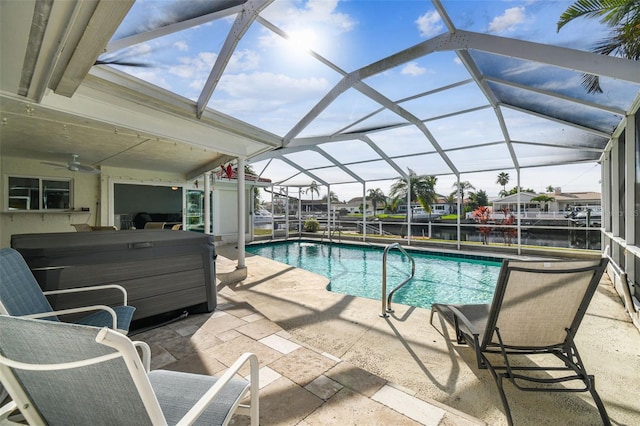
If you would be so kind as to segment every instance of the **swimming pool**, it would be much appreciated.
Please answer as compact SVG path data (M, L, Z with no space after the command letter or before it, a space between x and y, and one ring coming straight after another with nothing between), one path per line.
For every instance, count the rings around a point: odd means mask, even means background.
M246 246L246 251L325 276L331 280L327 290L339 293L381 300L382 264L383 248L297 241ZM430 309L431 303L491 303L501 264L499 259L477 257L469 258L430 254L411 251L411 256L415 259L416 269L414 279L394 294L393 302ZM387 293L409 276L411 267L410 261L397 250L391 250L387 258Z

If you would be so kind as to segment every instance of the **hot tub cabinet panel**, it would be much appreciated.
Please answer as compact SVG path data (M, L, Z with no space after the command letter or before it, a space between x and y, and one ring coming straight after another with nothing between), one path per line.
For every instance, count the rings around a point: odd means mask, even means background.
M215 249L212 235L164 230L136 230L132 231L109 231L86 233L21 234L12 236L11 246L21 253L44 291L105 284L119 284L127 289L129 299L128 303L136 308L133 320L184 309L193 312L212 312L216 306L215 269ZM109 304L121 301L121 296L113 290L96 295L92 292L50 297L54 310L91 304Z

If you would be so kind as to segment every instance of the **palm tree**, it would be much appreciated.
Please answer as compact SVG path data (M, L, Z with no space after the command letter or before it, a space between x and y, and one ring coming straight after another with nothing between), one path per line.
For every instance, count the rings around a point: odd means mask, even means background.
M387 209L392 213L396 213L401 202L403 201L400 196L396 196L392 198L391 198L389 202L387 204ZM405 199L406 201L406 196Z
M329 198L332 203L339 203L340 201L336 193L332 191L330 191L328 195L329 196L325 195L321 198L323 202L327 202L328 198Z
M517 194L518 190L518 186L514 187L511 190L504 192L505 196ZM530 188L525 188L519 187L521 193L525 192L532 193L536 194L536 191ZM501 190L501 194L503 193Z
M383 191L379 188L374 189L369 189L368 191L367 198L371 201L373 209L374 215L376 211L378 204L383 204L386 209L387 203L387 198Z
M503 190L499 194L501 197L508 192L506 190L506 185L507 185L510 179L510 178L509 174L505 172L502 172L498 174L498 175L496 183L497 183L503 186Z
M533 202L538 202L543 204L545 208L545 211L548 211L548 203L555 201L555 198L547 195L545 194L541 194L531 198L532 203Z
M260 206L261 202L260 192L260 188L256 187L253 187L253 197L254 209L256 209ZM245 164L244 168L245 172L245 175L248 175L257 176L257 175L253 168L251 164Z
M469 199L468 206L473 210L474 210L481 206L488 206L488 196L485 190L479 190L478 191L469 195Z
M636 0L578 0L564 11L557 22L557 31L573 20L580 17L593 18L600 18L600 22L612 29L610 37L602 40L593 47L591 51L599 54L617 56L635 60L640 60L640 2ZM582 85L587 89L588 93L602 93L598 76L589 74L582 74Z
M317 182L314 179L310 185L305 192L305 194L309 194L307 193L311 192L311 210L313 210L313 204L314 200L313 196L314 192L318 195L319 195L319 190Z
M464 195L465 191L475 190L475 188L470 182L466 181L458 182L457 181L451 186L457 189L451 194L453 195L460 191L460 196L461 204L464 204Z
M555 190L555 188L551 185L550 185L546 187L546 191L550 193L554 192Z
M426 212L431 212L431 205L437 202L437 195L435 191L435 185L438 177L426 175L417 175L413 170L409 169L409 182L411 190L410 202L418 202ZM407 199L408 185L407 181L399 177L398 180L391 186L390 197L397 197L400 199Z

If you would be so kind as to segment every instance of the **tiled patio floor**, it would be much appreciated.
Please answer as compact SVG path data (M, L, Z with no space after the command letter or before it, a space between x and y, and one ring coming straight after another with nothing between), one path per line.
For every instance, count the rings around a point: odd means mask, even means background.
M256 353L260 362L260 425L325 425L329 424L394 425L464 425L485 424L478 420L436 402L418 399L412 391L404 389L332 355L296 342L289 333L263 316L226 287L219 293L217 309L212 314L197 314L155 329L131 334L131 339L148 342L152 349L152 369L165 369L213 375L221 374L244 352ZM232 425L248 425L248 417L235 416ZM240 373L248 375L248 366Z
M217 309L211 314L196 315L131 337L149 342L153 350L152 367L211 374L223 372L242 352L255 352L260 360L260 416L262 425L392 425L415 424L434 425L507 424L493 379L486 370L478 370L470 348L455 344L455 338L436 320L437 329L429 325L430 310L394 305L396 312L389 318L379 318L380 302L326 291L327 278L257 256L247 255L247 277L220 290ZM596 385L614 425L640 425L640 407L638 403L640 368L640 333L632 325L608 279L604 278L587 312L576 341L587 369L596 379ZM516 425L562 424L567 425L599 425L601 420L589 393L568 393L558 394L521 392L509 385L506 390ZM217 247L219 271L227 267L235 268L234 246ZM234 424L247 424L247 417L236 416Z

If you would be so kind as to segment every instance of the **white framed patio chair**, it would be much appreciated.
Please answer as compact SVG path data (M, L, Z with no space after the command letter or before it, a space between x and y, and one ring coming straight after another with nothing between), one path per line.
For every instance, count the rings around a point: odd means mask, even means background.
M26 262L20 253L12 248L1 248L0 253L0 314L44 319L51 321L59 321L58 315L62 315L93 312L75 321L76 323L98 327L107 326L126 334L129 330L135 307L127 305L127 291L123 286L113 284L56 290L43 292ZM46 296L51 295L76 293L91 291L115 291L123 293L123 304L118 306L94 305L54 311Z
M488 369L496 383L509 425L514 423L503 385L503 380L508 380L519 390L531 392L589 392L595 402L603 425L611 424L603 403L595 388L595 377L587 373L574 340L576 334L608 262L606 258L590 260L532 261L503 260L492 304L433 304L430 321L432 325L435 312L454 327L457 343L464 343L474 349L478 369ZM524 356L529 357L530 361L539 360L547 365L520 365L514 360ZM545 358L550 356L559 359L560 363L551 363ZM489 355L498 354L497 360ZM548 372L548 378L540 375Z
M258 380L258 360L254 354L245 353L219 378L203 375L162 370L149 371L150 351L148 345L142 342L133 342L127 337L110 329L0 315L0 380L13 400L0 409L0 425L17 409L29 424L74 425L227 425L235 412L250 415L252 426L257 426L259 415ZM238 371L248 362L250 366L250 379L238 377ZM239 404L250 393L250 405ZM136 346L142 350L142 359L137 353Z

